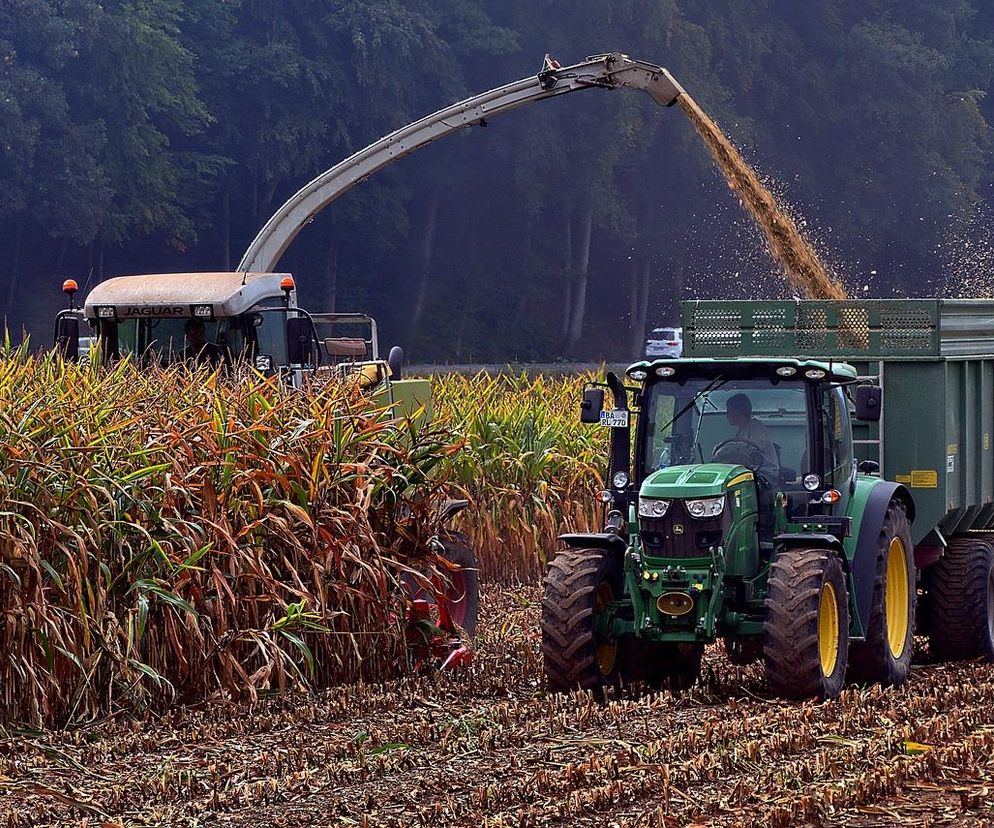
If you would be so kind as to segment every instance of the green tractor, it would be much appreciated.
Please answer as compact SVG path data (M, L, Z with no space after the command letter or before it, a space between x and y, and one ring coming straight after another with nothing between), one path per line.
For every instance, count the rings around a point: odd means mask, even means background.
M916 508L909 487L880 477L881 460L859 459L857 451L883 440L854 439L854 432L878 428L882 407L881 385L843 361L774 355L742 356L743 329L734 322L708 341L688 316L684 321L690 357L639 362L628 368L625 381L614 374L585 388L580 420L611 428L610 488L598 495L607 510L602 533L562 535L567 548L553 558L545 578L542 606L542 650L546 677L551 690L589 689L602 694L606 686L635 681L681 689L698 679L704 647L721 638L733 663L763 660L772 691L789 698L835 697L849 680L900 685L908 679L914 642L918 581L912 532ZM788 336L780 347L788 353L798 345ZM605 390L613 395L613 407L605 408ZM737 343L738 355L724 347L729 340ZM742 303L764 308L777 303Z

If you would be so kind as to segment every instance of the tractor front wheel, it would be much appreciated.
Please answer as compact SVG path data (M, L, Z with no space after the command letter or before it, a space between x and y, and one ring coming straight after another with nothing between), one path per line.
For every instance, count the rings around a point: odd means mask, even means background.
M598 630L598 620L613 602L622 596L622 572L619 557L601 549L567 549L557 554L550 564L543 582L542 614L541 623L544 670L550 691L565 691L580 689L603 693L603 687L617 684L619 672L619 641Z
M916 612L916 582L910 525L903 504L895 499L888 507L878 538L872 600L865 641L851 643L849 663L849 679L859 683L879 682L885 685L900 686L908 680L914 646L914 623Z
M994 549L988 539L968 536L953 537L940 560L925 570L928 610L930 649L933 656L942 661L982 658L994 662Z
M830 549L788 549L779 553L770 566L764 628L764 654L767 678L774 692L787 698L836 697L843 688L846 673L849 637L848 595L845 574L838 556Z

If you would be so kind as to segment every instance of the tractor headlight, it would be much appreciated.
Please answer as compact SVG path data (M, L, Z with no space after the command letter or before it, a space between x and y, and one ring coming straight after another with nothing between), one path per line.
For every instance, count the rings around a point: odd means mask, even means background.
M712 498L689 500L686 503L686 508L690 515L696 518L703 518L716 517L722 514L724 507L725 497L716 497Z
M638 504L638 512L640 517L651 519L657 519L665 516L669 506L669 501L651 498L640 498Z

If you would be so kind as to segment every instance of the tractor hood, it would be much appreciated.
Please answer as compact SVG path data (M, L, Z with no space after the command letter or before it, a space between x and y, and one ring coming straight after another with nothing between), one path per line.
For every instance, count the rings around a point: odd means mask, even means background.
M647 498L695 498L719 496L738 484L753 481L754 475L748 468L737 464L706 463L691 465L671 466L651 473L642 484L640 495Z

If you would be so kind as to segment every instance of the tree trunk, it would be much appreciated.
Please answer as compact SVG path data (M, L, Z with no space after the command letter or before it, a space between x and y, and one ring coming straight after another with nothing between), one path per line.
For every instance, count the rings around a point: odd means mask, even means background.
M68 251L69 242L69 238L63 238L59 247L59 251L57 257L54 270L56 274L62 275L65 264L65 258Z
M565 242L565 262L564 266L565 282L565 290L563 300L560 339L561 344L564 350L568 343L569 329L572 307L573 283L573 252L572 229L572 210L569 206L564 213L566 221L564 238Z
M425 306L431 270L436 232L439 201L437 189L431 194L420 247L419 268L419 275L416 293L411 312L411 317L407 340L409 351L413 351L414 342L419 329Z
M325 269L325 283L324 300L322 311L330 313L336 312L337 294L337 283L339 264L339 245L336 239L332 238L329 241Z
M645 343L648 318L648 306L651 284L651 257L647 254L642 262L640 287L636 330L638 337L635 353L641 358L645 352Z
M221 223L220 233L221 237L223 270L226 272L230 271L231 266L230 245L230 234L231 214L230 191L227 185L222 198Z
M574 294L569 336L569 343L571 350L578 344L582 336L585 318L587 285L588 279L592 235L593 205L592 201L587 204L583 215L579 253L576 277L576 286Z
M630 329L630 355L641 354L641 330L639 325L640 287L641 268L638 256L633 256L630 263L629 321Z
M16 296L16 290L18 285L20 261L23 237L24 219L18 219L16 225L13 248L8 270L10 278L5 306L6 325L9 325L10 317Z

